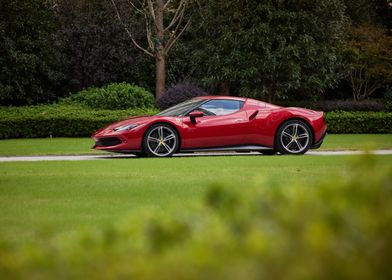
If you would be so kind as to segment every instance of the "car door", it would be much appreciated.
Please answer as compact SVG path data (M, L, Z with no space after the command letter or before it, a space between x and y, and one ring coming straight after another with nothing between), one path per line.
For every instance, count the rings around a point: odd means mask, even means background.
M242 108L245 102L240 100L220 99L213 99L204 103L195 110L202 111L204 116L196 119L195 123L192 123L189 117L184 117L183 121L184 129L183 148L204 148L236 146L245 144L245 136L248 132L249 128L249 123L246 112Z

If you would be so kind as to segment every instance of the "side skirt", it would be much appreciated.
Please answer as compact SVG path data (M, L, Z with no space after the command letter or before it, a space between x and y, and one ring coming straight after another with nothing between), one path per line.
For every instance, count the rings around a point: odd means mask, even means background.
M181 149L180 152L200 152L219 151L260 151L273 150L273 148L269 147L254 145L242 145L240 146L221 147L203 148L185 149Z

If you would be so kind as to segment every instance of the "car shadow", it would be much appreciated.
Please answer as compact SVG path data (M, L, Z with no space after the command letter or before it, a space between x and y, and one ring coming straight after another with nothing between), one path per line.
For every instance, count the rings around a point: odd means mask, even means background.
M226 152L222 153L222 152L218 153L210 152L205 152L201 153L185 153L175 154L171 157L168 158L177 158L198 157L226 157L231 156L229 157L251 156L263 156L265 155L264 154L257 152L239 152L241 153L233 152ZM99 159L143 159L147 158L152 159L159 159L159 157L142 157L130 154L121 154L117 155L107 155L97 156L94 158ZM169 157L164 157L165 160Z

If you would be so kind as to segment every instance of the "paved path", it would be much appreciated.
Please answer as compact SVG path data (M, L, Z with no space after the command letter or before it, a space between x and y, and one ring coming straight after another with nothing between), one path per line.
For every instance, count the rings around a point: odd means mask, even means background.
M92 160L119 159L134 159L138 158L132 155L124 154L106 154L102 155L75 155L41 156L20 156L4 157L0 157L0 162L11 162L24 161L28 162L35 161L69 161ZM264 156L257 152L242 153L230 152L219 152L221 153L213 152L204 152L202 153L191 153L175 154L174 157L192 157L215 156L250 156L248 155L256 156L254 155ZM363 154L365 151L309 151L306 155L328 156L335 155L354 155ZM392 155L392 150L376 150L371 152L372 154L383 155Z

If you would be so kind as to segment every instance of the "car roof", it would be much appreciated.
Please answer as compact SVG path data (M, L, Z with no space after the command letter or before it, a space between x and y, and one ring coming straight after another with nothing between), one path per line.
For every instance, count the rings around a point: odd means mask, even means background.
M218 99L235 100L243 101L245 102L247 98L238 97L230 96L214 95L211 95L207 96L200 96L195 98L202 99Z

